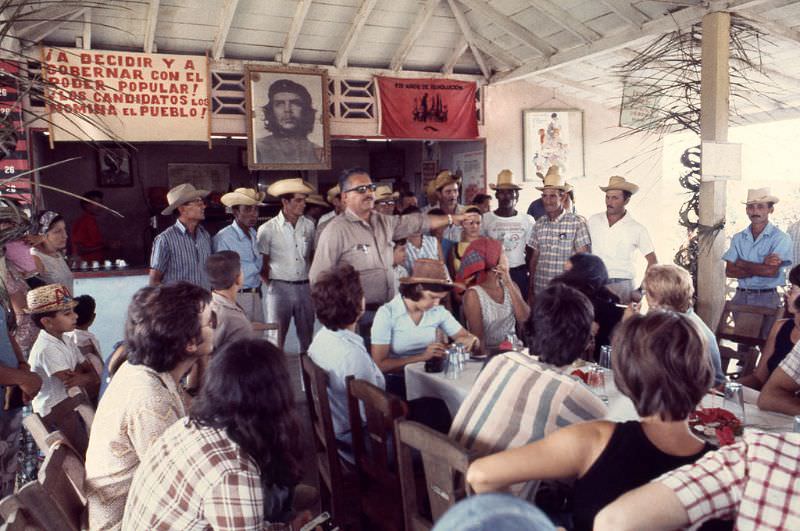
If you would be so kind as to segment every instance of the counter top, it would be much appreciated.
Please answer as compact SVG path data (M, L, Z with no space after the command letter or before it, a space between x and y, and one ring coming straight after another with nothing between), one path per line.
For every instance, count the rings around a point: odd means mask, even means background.
M105 269L101 268L96 270L78 271L73 271L73 275L75 279L101 278L131 276L147 276L149 273L149 268L142 266L137 267L128 267L120 269Z

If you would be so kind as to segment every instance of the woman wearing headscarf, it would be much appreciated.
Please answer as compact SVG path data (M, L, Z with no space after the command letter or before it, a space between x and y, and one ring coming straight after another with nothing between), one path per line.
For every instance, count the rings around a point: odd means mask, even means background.
M463 255L460 268L456 276L458 282L470 285L463 296L463 308L468 330L478 338L485 354L498 348L501 342L510 336L516 341L516 324L526 322L530 314L530 309L516 284L510 278L508 260L499 241L483 237L475 240L470 244Z
M44 237L31 251L39 273L39 277L47 284L60 284L67 287L70 293L74 295L73 285L74 281L73 275L67 263L63 253L67 246L68 235L65 222L61 215L52 211L45 211L38 217L38 234Z

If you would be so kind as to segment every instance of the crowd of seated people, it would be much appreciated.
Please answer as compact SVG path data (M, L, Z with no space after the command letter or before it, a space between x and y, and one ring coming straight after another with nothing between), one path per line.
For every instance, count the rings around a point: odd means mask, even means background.
M406 400L405 369L410 364L443 358L452 343L488 359L458 410L450 412L443 401L429 397L407 400L409 417L432 427L481 458L472 463L466 478L476 492L511 489L516 495L534 501L539 481L568 480L572 511L564 522L570 529L591 529L595 522L621 522L620 508L668 489L676 506L687 500L678 482L695 473L692 464L714 462L716 449L690 432L688 418L711 388L727 382L715 336L691 309L694 292L690 275L678 266L650 265L641 287L650 312L641 316L638 301L625 307L606 286L609 274L602 260L589 252L574 253L546 287L529 300L512 278L502 242L482 235L478 208L459 220L459 242L443 238L442 227L392 240L394 251L386 276L395 280L395 295L369 310L359 270L341 262L315 276L309 290L318 325L307 354L329 377L328 397L340 457L353 462L346 378L351 375ZM310 515L292 510L293 493L301 480L298 412L283 349L265 341L237 301L245 282L239 253L225 250L210 255L203 265L211 290L184 281L143 288L133 296L126 318L124 340L104 370L100 346L88 330L96 314L92 298L72 299L69 287L54 282L26 291L24 310L38 336L30 345L30 372L19 359L0 363L17 366L17 372L0 373L3 385L20 387L38 415L47 416L73 386L83 388L97 406L85 456L89 529L199 528L226 529L258 528L264 521L292 522L295 531ZM800 268L794 268L787 306L793 317L775 322L755 373L741 382L755 388L764 386L767 406L780 390L778 411L794 412L786 396L800 369L797 321ZM639 421L611 422L605 402L570 371L576 360L595 361L603 346L611 346L615 386L634 403ZM52 214L43 218L36 267L46 266L59 250L63 220ZM402 216L453 217L435 208L423 215L416 206L408 206ZM359 329L367 310L374 313L367 335ZM111 381L97 402L100 379L107 372ZM682 522L707 520L690 511ZM19 297L9 297L9 307L20 306ZM735 518L731 511L709 517ZM3 494L11 491L3 475Z

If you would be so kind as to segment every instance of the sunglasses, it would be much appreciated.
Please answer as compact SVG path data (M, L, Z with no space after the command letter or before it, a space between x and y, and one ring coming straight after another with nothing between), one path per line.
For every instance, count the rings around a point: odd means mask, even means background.
M377 185L373 183L370 184L357 186L344 191L343 193L352 192L356 192L359 194L365 194L368 190L373 192L377 189Z
M395 201L391 200L387 201L386 200L382 201L379 201L376 203L386 205L393 206L395 205Z

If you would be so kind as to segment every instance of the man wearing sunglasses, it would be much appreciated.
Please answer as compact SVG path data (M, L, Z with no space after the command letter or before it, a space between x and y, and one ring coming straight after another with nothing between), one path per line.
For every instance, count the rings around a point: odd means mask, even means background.
M477 214L428 215L417 213L400 216L384 215L373 211L376 186L372 182L367 170L359 168L344 170L339 179L339 183L344 211L330 222L321 236L309 273L312 285L321 273L340 263L348 263L358 271L365 294L365 312L359 323L360 334L367 340L375 311L394 296L393 241L406 238L411 234L422 233L456 224L468 219L481 220Z

